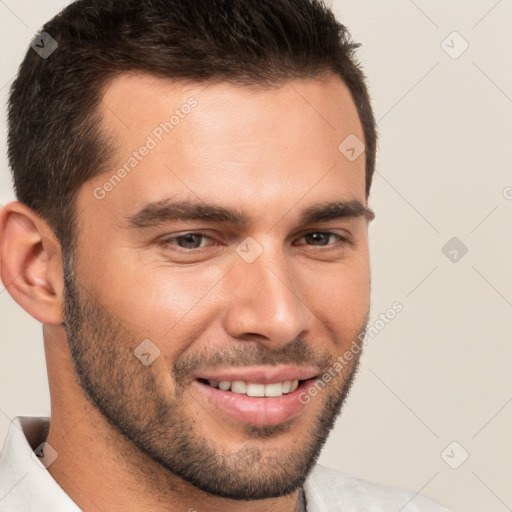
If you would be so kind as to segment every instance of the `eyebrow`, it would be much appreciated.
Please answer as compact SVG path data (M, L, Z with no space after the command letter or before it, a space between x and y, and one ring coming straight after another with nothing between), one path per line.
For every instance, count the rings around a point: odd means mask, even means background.
M251 218L241 210L200 202L173 200L168 199L161 201L148 203L133 215L127 218L129 225L136 228L144 228L153 227L174 221L194 221L221 222L241 228L246 227L251 224ZM337 219L343 219L363 217L368 221L373 220L375 216L374 212L357 200L337 201L318 204L304 210L300 215L299 226Z

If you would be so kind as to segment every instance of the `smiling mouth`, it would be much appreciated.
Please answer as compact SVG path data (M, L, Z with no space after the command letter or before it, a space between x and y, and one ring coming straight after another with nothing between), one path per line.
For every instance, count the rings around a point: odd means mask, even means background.
M211 387L223 391L229 391L235 394L244 395L251 397L264 397L268 398L277 397L291 393L296 390L303 381L299 380L287 381L264 384L237 380L235 381L219 381L208 379L200 379L198 381Z
M198 395L199 399L205 401L206 407L211 408L216 412L246 424L261 425L276 425L291 419L307 407L307 402L300 400L300 396L308 391L309 387L314 385L316 378L311 370L302 372L294 370L281 372L290 375L272 376L268 375L264 376L255 372L248 378L254 380L243 380L241 375L233 375L232 381L215 379L210 375L194 379L192 387ZM222 379L227 379L229 375L222 375ZM278 380L287 377L291 380ZM297 379L300 375L303 379ZM293 381L290 377L296 377Z

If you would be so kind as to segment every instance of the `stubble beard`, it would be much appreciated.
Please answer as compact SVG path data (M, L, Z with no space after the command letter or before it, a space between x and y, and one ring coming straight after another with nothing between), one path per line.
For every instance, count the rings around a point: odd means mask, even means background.
M177 358L170 372L174 381L174 393L162 393L164 376L152 366L145 366L134 355L133 350L142 341L92 298L81 292L69 267L65 275L65 328L78 383L89 401L116 431L126 438L143 454L166 470L210 495L237 500L260 500L288 495L301 487L317 460L351 387L358 368L359 354L343 368L340 378L332 380L316 398L322 402L321 410L307 430L294 433L295 441L288 450L268 449L264 440L273 439L294 429L293 419L278 425L247 425L243 431L247 440L235 451L228 451L203 433L183 405L187 403L187 386L183 383L191 371L208 363L203 354ZM315 353L304 339L297 339L272 352L255 344L212 356L211 363L231 363L238 366L285 363L297 364L312 363L326 371L336 362L332 355ZM356 342L362 339L366 326L366 320L357 337ZM205 422L210 417L205 413Z

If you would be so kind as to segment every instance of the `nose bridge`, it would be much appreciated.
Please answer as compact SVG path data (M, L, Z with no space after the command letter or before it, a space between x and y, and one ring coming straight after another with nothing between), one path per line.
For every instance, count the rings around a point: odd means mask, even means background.
M292 268L286 260L286 256L281 249L271 247L267 244L260 255L253 261L249 263L241 258L234 273L236 292L233 296L227 317L227 327L232 336L239 337L256 334L262 336L274 345L287 343L308 329L313 315L300 296L300 290L293 281Z

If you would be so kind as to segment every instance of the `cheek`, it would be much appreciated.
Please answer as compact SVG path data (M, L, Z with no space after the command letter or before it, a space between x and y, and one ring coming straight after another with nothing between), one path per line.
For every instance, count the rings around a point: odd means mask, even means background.
M132 251L127 250L106 258L97 257L86 266L85 273L90 275L88 288L100 302L134 334L135 339L151 339L169 360L173 360L215 323L232 300L240 283L228 260L223 264L199 265L179 268L164 264L137 260ZM318 319L315 329L319 331L326 327L337 337L345 339L357 335L366 317L369 304L370 275L367 251L363 248L359 254L353 254L343 262L335 263L296 261L296 266L290 262L293 279L292 288Z
M356 311L367 303L370 285L370 271L368 253L365 249L361 248L357 253L353 253L337 263L326 263L315 268L316 279L311 281L312 285L320 292L320 282L323 293L332 294L337 299L337 303L349 307L353 306Z
M178 268L163 265L133 266L120 264L109 268L107 273L108 277L99 284L98 295L116 317L122 320L142 340L148 338L155 342L162 351L168 355L181 352L194 336L195 332L203 329L215 306L216 291L226 271L217 266Z
M339 289L336 296L341 309L346 320L352 318L358 324L366 316L369 307L370 289L370 271L367 262L360 262L352 272L343 273L339 278Z
M338 339L352 341L360 332L367 318L370 301L370 272L368 260L363 258L355 262L337 265L330 268L325 268L322 272L317 271L307 288L307 304L322 324L326 326Z

